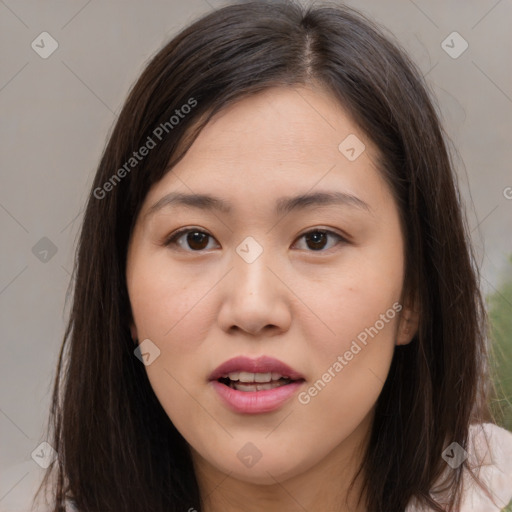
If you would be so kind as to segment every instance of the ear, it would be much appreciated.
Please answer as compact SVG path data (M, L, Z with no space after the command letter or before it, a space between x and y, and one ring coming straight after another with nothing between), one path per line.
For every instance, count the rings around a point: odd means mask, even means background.
M396 345L405 345L411 342L412 339L416 334L418 332L420 316L418 295L416 294L413 300L407 300L401 313L396 339Z

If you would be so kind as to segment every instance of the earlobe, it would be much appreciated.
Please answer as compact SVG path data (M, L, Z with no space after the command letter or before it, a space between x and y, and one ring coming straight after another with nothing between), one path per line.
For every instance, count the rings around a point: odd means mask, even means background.
M396 345L404 345L409 344L418 331L420 316L417 297L416 300L411 304L405 307L404 308L401 315L397 334Z

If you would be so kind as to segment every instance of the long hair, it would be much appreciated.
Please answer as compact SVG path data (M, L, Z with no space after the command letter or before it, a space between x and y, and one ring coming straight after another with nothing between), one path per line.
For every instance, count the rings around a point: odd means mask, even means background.
M201 510L201 500L188 445L163 410L150 385L143 365L135 356L129 329L131 314L125 275L127 249L134 224L148 190L182 158L203 127L217 112L243 98L272 87L320 84L330 92L379 150L379 169L389 185L400 212L406 248L404 290L421 312L420 328L410 344L397 347L385 385L378 399L369 443L361 464L367 509L373 512L402 512L412 497L440 512L444 510L430 491L447 466L440 454L452 441L467 448L470 424L490 420L487 392L487 319L453 164L435 102L422 75L393 36L351 7L331 5L302 7L298 3L282 1L239 2L210 13L183 30L152 58L131 90L105 148L87 202L75 260L73 302L58 361L49 420L49 441L59 454L40 486L52 484L53 512L61 512L68 500L81 512L123 512ZM455 490L444 505L457 506L464 464L446 474L445 486ZM138 150L154 145L142 159Z

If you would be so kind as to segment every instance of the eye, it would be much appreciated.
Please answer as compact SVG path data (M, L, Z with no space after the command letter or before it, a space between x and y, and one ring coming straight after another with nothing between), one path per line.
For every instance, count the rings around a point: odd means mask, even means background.
M172 234L164 243L165 246L178 246L188 252L200 252L208 249L208 238L213 238L211 235L197 228L184 228ZM302 234L299 239L304 238L308 248L315 252L322 251L325 247L327 240L332 237L338 240L338 243L342 242L346 242L346 239L333 231L317 228ZM192 250L184 249L183 245L185 243ZM183 242L179 240L186 236Z
M164 246L174 246L179 245L183 250L182 244L178 241L186 235L187 235L185 241L189 246L193 250L187 252L199 252L205 249L207 245L208 237L213 238L209 234L199 229L191 228L186 228L179 230L173 234L165 241Z
M337 245L342 242L346 242L346 239L340 235L330 230L320 229L317 228L302 234L299 239L305 238L307 246L316 252L321 251L325 248L326 242L329 237L333 237L338 240L338 244L333 245Z

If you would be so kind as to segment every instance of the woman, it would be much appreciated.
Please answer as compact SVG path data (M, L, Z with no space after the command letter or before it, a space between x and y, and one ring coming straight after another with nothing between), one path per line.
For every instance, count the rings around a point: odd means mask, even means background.
M52 410L53 444L59 456L53 467L53 510L103 511L169 511L294 510L368 512L470 509L468 504L481 500L481 510L501 510L512 496L512 471L505 454L512 455L512 434L494 425L489 409L485 314L453 172L439 120L420 73L406 55L371 22L349 7L310 7L284 2L251 2L232 5L209 14L181 32L152 59L130 93L101 160L86 209L77 256L74 302L60 357ZM483 477L500 474L501 484Z

